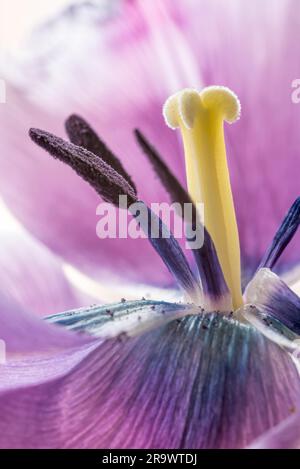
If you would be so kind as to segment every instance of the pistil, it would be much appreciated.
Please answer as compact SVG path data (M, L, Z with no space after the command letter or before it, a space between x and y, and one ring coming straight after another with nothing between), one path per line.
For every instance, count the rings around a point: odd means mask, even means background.
M185 89L171 96L166 102L164 108L164 115L167 125L174 129L179 127L182 135L184 147L188 188L192 200L196 203L203 203L205 212L205 225L213 240L225 279L232 296L234 309L242 305L240 258L240 251L238 231L228 169L224 137L223 120L231 123L239 119L240 105L238 98L228 89L224 87L209 87L199 92L193 89Z

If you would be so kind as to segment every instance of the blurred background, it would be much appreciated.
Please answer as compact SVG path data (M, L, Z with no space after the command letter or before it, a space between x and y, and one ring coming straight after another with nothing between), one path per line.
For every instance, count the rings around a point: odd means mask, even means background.
M14 50L19 47L20 47L25 38L30 35L32 30L44 21L46 21L60 12L69 4L71 4L70 0L56 0L41 2L37 0L27 0L23 1L13 0L9 1L1 0L1 44L4 49L9 50ZM76 0L72 2L72 4L76 4Z
M76 1L62 0L54 0L42 2L38 0L27 0L23 1L17 0L1 0L0 3L0 35L1 55L0 55L3 72L5 67L5 63L12 59L13 57L17 60L24 52L25 43L29 40L32 33L35 29L40 27L44 23L56 17L71 5L80 4L80 0ZM6 224L6 230L9 226L11 230L18 230L18 224L0 198L0 210L1 228Z

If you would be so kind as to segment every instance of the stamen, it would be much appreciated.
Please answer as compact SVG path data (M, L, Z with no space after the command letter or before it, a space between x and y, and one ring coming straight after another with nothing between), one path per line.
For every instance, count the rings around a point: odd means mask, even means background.
M142 210L143 205L147 211L148 215L146 218L142 217L139 221L144 232L148 235L148 239L167 267L169 271L173 274L180 288L189 295L189 299L195 303L199 304L201 296L199 285L178 242L160 218L148 207L142 201L138 201ZM151 232L156 232L158 236L151 236Z
M200 249L192 249L201 280L203 290L204 298L207 298L208 307L218 310L224 310L229 311L232 306L228 297L229 291L224 278L215 249L214 245L210 236L204 227L204 244ZM187 203L189 204L193 203L188 193L182 186L176 177L171 171L157 151L148 141L144 135L136 128L135 135L139 144L152 165L154 170L165 188L169 194L171 199L171 203L178 203L182 206ZM197 220L195 213L196 209L194 205L194 211L192 225L195 232L195 224Z
M184 189L176 177L171 171L170 169L163 160L156 149L152 146L143 134L136 128L134 132L136 138L139 145L150 162L155 172L159 178L162 184L171 197L171 202L179 203L183 205L185 203L190 203L192 202L190 197L186 190Z
M36 129L30 129L29 134L32 140L38 145L44 149L54 157L67 164L79 175L91 185L102 198L118 207L120 195L127 195L129 204L135 203L137 198L133 188L129 185L127 181L110 166L101 159L83 148L68 142L52 134L42 130Z
M66 130L71 142L76 145L83 147L94 154L99 156L102 160L108 164L114 169L129 183L136 193L136 186L118 158L106 145L88 123L82 118L74 114L67 119L65 124Z
M163 112L167 124L172 128L180 128L182 134L185 152L188 187L192 200L196 203L200 202L204 203L205 213L205 225L213 240L226 282L232 295L234 308L238 308L243 303L241 289L240 254L239 239L229 175L227 164L223 125L224 120L231 123L239 119L240 105L238 98L228 89L224 87L208 87L201 92L191 89L186 89L171 96L165 104Z
M144 203L138 200L132 188L125 179L99 157L84 148L65 141L54 135L39 129L30 129L29 134L33 141L53 156L71 167L79 175L90 184L103 199L119 207L119 196L123 195L127 195L128 199L128 207L137 203L143 205L150 216L144 220L145 224L142 228L148 236L150 242L161 258L180 286L188 295L190 299L198 304L199 302L199 285L177 241L171 234L160 218L158 217L146 207ZM152 238L151 234L153 229L160 234L158 238ZM150 217L155 226L149 226Z
M283 252L292 239L296 232L299 226L300 222L300 197L295 200L295 201L289 210L275 235L275 236L260 265L259 268L263 268L265 267L271 269L273 268Z

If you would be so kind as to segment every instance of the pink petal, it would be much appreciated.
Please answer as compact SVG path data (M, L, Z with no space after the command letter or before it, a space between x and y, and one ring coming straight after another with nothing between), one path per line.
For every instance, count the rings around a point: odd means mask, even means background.
M44 354L51 356L59 352L63 353L69 349L72 349L88 342L89 338L72 333L64 329L53 326L30 314L5 295L2 294L0 300L0 312L1 316L0 333L0 338L2 342L4 341L8 361L24 359L24 357L31 358L35 355L40 356ZM2 380L5 367L1 367L0 379ZM14 377L18 382L18 374Z
M286 419L278 425L273 428L262 436L254 441L249 447L251 449L300 449L300 416L298 411L295 414Z
M48 315L52 313L78 307L91 302L88 295L82 293L70 284L64 273L62 260L56 256L47 248L29 234L11 217L2 209L0 204L1 219L5 221L0 230L0 296L5 295L21 308L40 316Z

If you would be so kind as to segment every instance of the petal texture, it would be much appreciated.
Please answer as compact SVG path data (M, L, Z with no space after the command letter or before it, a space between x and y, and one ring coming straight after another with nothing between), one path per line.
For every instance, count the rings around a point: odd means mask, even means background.
M259 270L247 287L245 293L245 298L247 302L252 303L259 307L261 307L265 315L278 321L296 334L300 335L300 299L297 294L292 291L279 277L270 270L265 268Z
M300 449L300 416L298 411L296 414L291 416L282 422L264 435L253 442L248 448L255 449Z
M29 313L19 305L2 293L0 299L0 315L1 319L0 328L0 338L5 344L6 353L8 362L11 360L17 360L31 357L61 352L69 349L73 349L81 345L91 341L89 336L85 337L54 326L46 323ZM5 367L1 366L0 380L1 382L5 372ZM30 376L30 367L26 367L25 372ZM19 382L17 373L14 377L14 381Z
M0 447L125 448L187 448L242 447L289 415L295 407L300 388L298 374L287 354L252 328L218 314L207 314L202 317L198 315L176 320L133 338L121 336L80 346L72 356L66 354L55 359L42 358L20 362L9 362L1 374L2 389L0 400L1 417L0 426ZM7 385L14 375L22 377L22 386L9 390Z
M54 315L47 317L45 321L62 326L69 330L83 332L87 332L93 336L105 338L105 339L115 337L122 334L128 337L135 336L152 329L156 329L161 324L166 324L171 321L185 316L191 314L195 314L195 309L202 313L202 309L192 304L173 303L160 301L146 300L145 299L138 301L125 301L115 304L103 306L93 306L89 308L83 308Z

